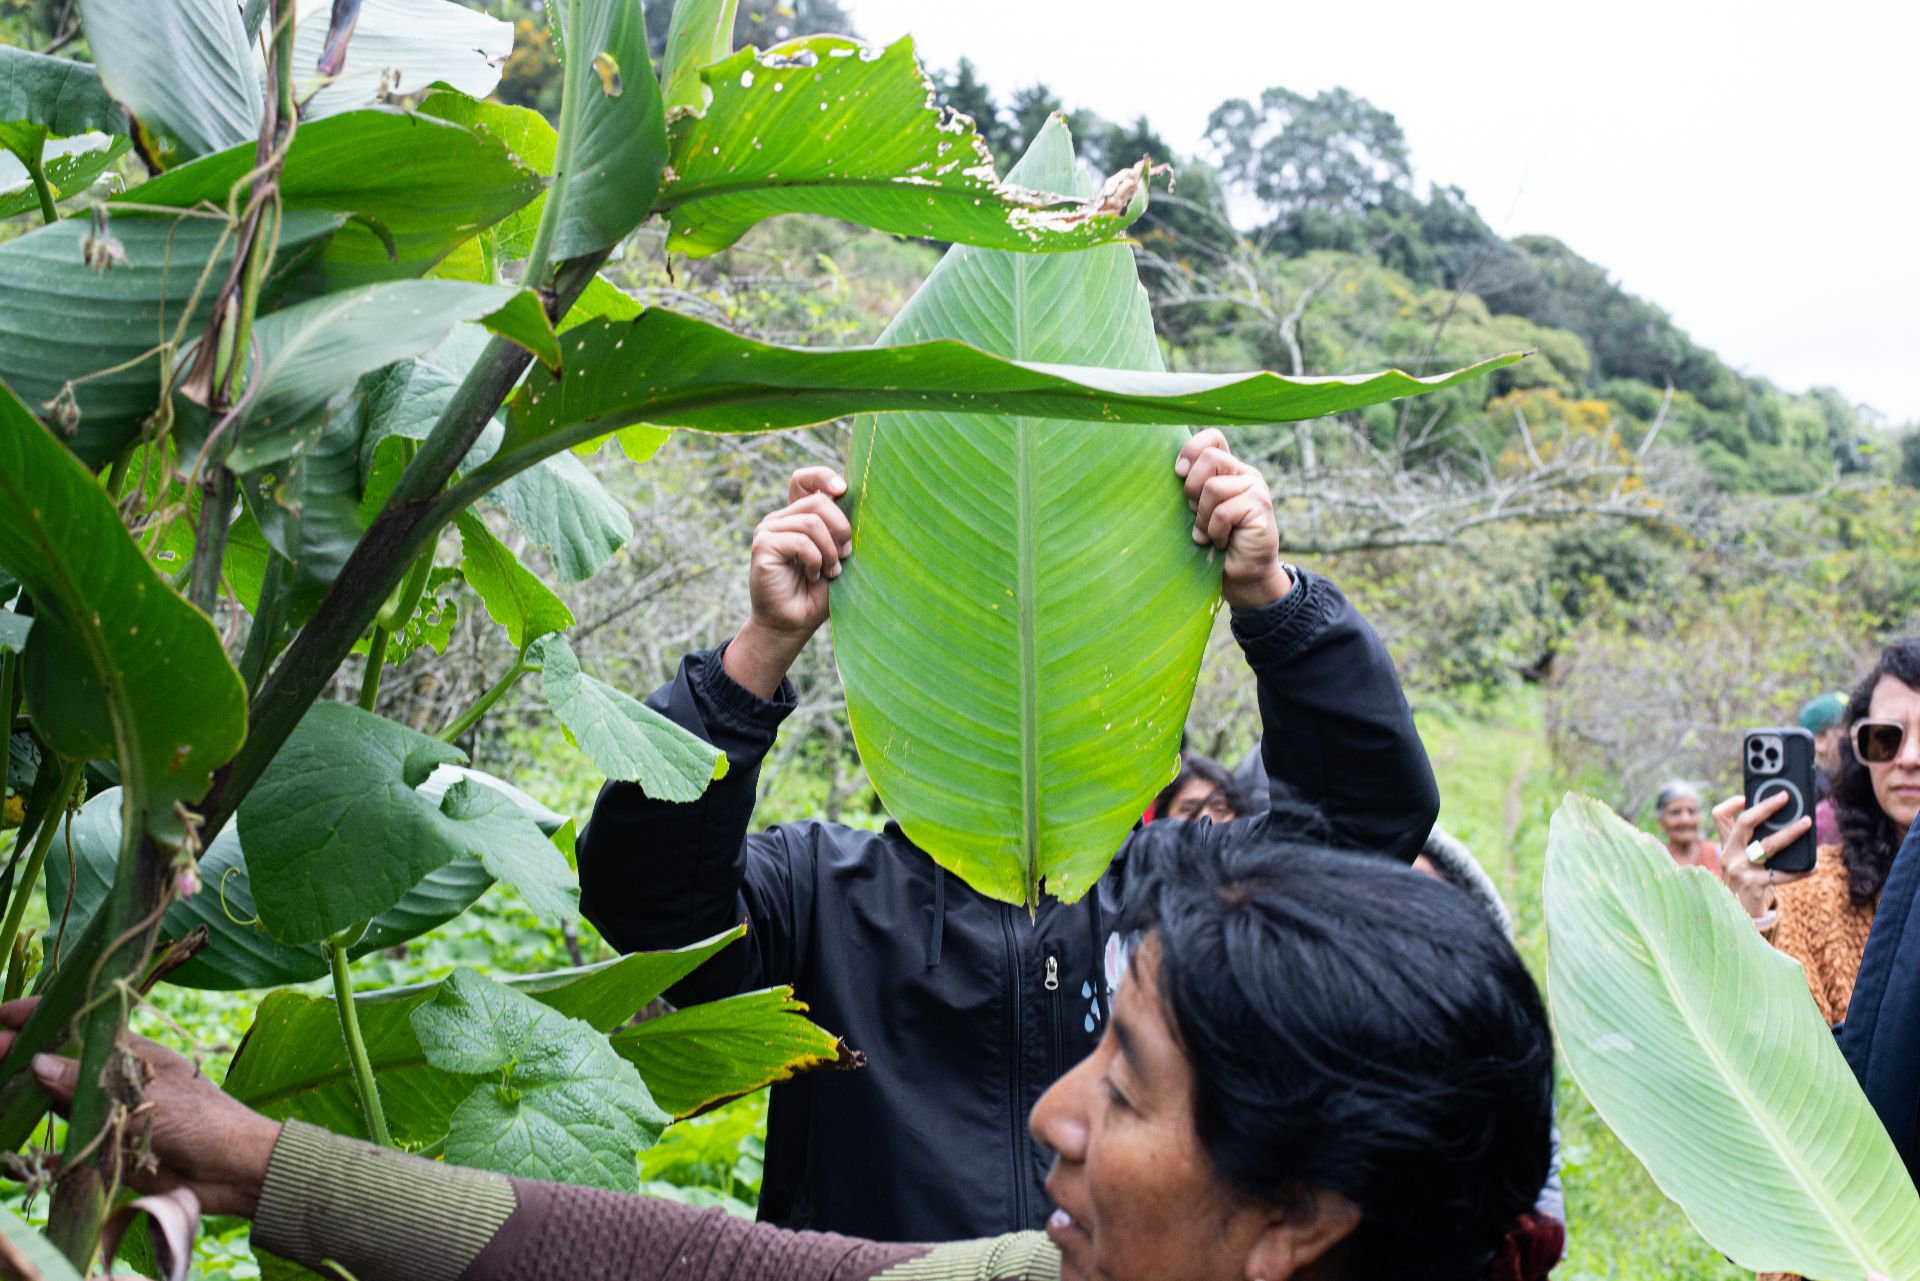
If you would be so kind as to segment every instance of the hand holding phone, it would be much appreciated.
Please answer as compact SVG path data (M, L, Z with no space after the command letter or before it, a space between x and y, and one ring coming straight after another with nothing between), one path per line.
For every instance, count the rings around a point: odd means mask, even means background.
M1752 827L1749 841L1759 840L1772 852L1764 861L1766 867L1782 874L1803 874L1812 870L1817 855L1812 822L1816 800L1813 735L1801 727L1749 729L1743 739L1743 791L1749 812L1773 802L1776 807ZM1779 849L1770 839L1789 830L1806 818L1806 830ZM1722 861L1748 857L1745 848L1723 850Z

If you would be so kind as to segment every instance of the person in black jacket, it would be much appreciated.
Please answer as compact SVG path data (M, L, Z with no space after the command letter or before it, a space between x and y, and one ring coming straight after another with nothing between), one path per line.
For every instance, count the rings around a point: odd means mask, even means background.
M1128 874L1184 825L1160 822L1135 830L1096 889L1071 906L1046 897L1036 911L987 899L938 867L892 823L879 833L811 820L750 832L759 764L796 699L784 673L828 614L828 586L851 551L849 524L835 502L845 482L825 467L795 473L786 506L756 527L750 571L752 615L726 646L690 655L648 704L728 753L730 772L692 803L661 803L627 782L608 782L577 845L584 915L621 950L678 948L747 921L749 933L667 994L678 1005L789 983L817 1020L867 1056L864 1070L810 1074L773 1087L759 1215L764 1221L890 1241L933 1241L988 1236L1043 1226L1050 1206L1042 1185L1053 1157L1028 1135L1027 1115L1043 1090L1098 1043L1122 950L1110 927L1125 902ZM1438 814L1436 784L1386 650L1366 623L1327 579L1282 565L1268 486L1212 429L1189 440L1174 469L1195 512L1194 539L1223 550L1223 592L1237 637L1258 680L1266 764L1274 793L1315 807L1313 838L1411 863ZM1256 820L1299 828L1299 810L1283 806Z

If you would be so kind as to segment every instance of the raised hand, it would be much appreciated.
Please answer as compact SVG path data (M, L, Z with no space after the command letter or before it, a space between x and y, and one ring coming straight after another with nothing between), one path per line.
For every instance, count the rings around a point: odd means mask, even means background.
M754 530L749 571L751 617L729 646L723 661L726 671L739 684L762 697L772 697L791 664L829 614L829 583L841 573L843 560L852 554L850 522L834 501L846 492L846 481L829 467L800 468L790 479L787 505L764 518Z
M1714 807L1712 815L1722 842L1720 857L1723 880L1752 918L1763 918L1774 907L1774 886L1803 878L1807 873L1787 872L1765 866L1767 860L1793 843L1811 827L1813 819L1806 815L1792 825L1760 840L1762 858L1756 863L1747 853L1757 827L1786 804L1789 797L1782 791L1748 810L1744 796L1732 796Z
M1280 562L1278 532L1271 497L1264 477L1253 467L1233 455L1221 430L1210 428L1193 436L1182 449L1175 463L1176 475L1182 478L1189 507L1196 513L1192 536L1196 543L1209 544L1224 551L1223 596L1233 608L1256 608L1276 602L1290 590L1293 583Z

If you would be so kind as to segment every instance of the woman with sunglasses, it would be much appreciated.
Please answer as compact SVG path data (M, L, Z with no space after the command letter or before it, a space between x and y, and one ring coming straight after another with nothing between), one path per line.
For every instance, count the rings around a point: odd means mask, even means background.
M1801 962L1815 1001L1831 1026L1844 1021L1880 895L1896 852L1920 810L1920 639L1904 639L1889 645L1853 692L1846 708L1847 742L1831 792L1841 841L1820 847L1813 872L1802 875L1767 868L1766 861L1806 832L1810 818L1756 843L1754 829L1787 801L1783 794L1749 810L1740 796L1716 806L1714 817L1723 839L1725 881L1773 945Z

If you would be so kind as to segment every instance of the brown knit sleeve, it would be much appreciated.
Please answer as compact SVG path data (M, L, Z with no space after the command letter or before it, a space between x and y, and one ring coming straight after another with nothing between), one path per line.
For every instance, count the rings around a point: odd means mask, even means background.
M792 1232L661 1199L517 1179L426 1161L289 1121L273 1151L256 1218L254 1241L267 1251L327 1274L343 1268L359 1281L574 1281L582 1277L617 1276L638 1281L875 1281L1059 1281L1059 1253L1038 1232L934 1247L871 1242L828 1234Z
M1830 1027L1844 1021L1873 917L1872 908L1855 909L1849 896L1845 866L1838 845L1820 847L1815 869L1809 876L1780 886L1776 892L1779 920L1770 937L1774 946L1801 963L1811 994Z

